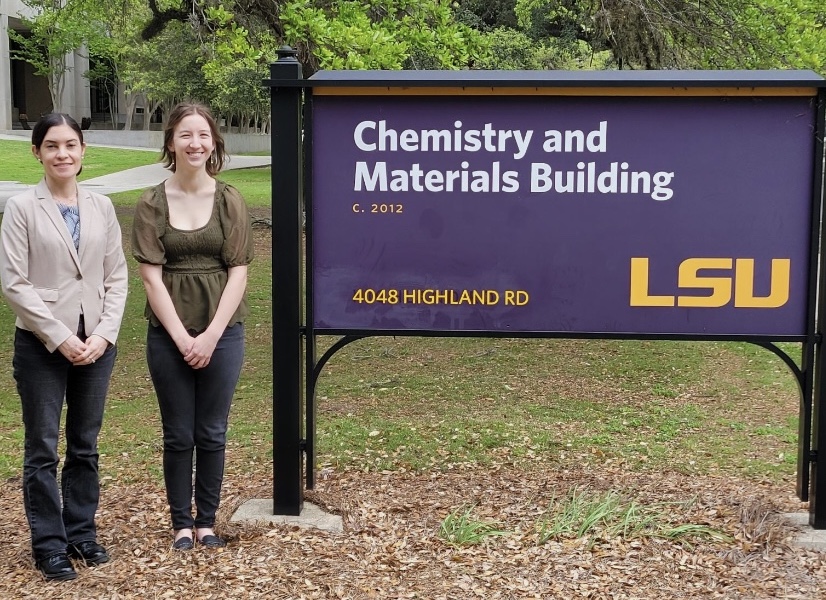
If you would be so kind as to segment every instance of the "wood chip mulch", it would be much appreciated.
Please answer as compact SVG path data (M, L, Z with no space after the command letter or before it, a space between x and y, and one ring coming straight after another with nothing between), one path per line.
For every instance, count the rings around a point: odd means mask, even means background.
M811 600L826 597L826 553L801 549L792 543L795 531L781 514L807 510L787 486L712 476L691 476L675 473L638 473L609 462L565 468L477 467L425 473L322 472L315 490L307 491L306 499L343 518L345 532L338 534L286 525L229 522L232 514L245 500L271 497L272 477L263 466L260 474L227 473L217 531L230 540L223 550L173 551L163 487L152 479L127 484L105 481L98 521L99 539L114 556L110 563L92 568L78 566L79 578L68 582L45 582L32 565L19 479L7 480L0 488L0 537L0 599L78 598L87 599L428 599L641 599L720 598L724 599L803 598ZM705 525L730 535L732 542L716 542L703 539L675 541L652 538L558 539L539 544L538 526L552 503L574 490L615 491L644 505L672 502L672 522ZM481 544L453 547L438 537L439 526L449 513L468 506L478 520L493 523L506 534L489 537Z

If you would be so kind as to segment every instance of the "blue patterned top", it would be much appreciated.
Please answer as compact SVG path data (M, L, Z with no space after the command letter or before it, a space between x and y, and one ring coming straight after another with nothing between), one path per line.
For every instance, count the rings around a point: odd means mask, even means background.
M74 205L67 205L58 202L57 204L66 225L73 240L76 250L79 250L80 228L80 219L78 206Z

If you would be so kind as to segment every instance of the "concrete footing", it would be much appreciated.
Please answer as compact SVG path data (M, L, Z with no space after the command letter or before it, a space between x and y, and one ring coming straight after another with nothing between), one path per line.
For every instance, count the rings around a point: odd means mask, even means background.
M826 551L826 530L815 530L809 523L809 512L799 512L797 513L787 513L783 514L784 518L800 531L793 537L791 544L796 547L819 551Z
M300 516L273 515L273 501L269 499L252 499L240 506L230 519L230 522L266 522L278 524L290 524L308 528L314 528L333 533L343 533L343 522L340 516L327 513L317 506L305 501Z

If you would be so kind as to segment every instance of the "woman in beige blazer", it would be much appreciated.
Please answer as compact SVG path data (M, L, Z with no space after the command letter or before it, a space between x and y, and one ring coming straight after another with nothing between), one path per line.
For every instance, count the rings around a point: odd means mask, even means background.
M32 152L44 166L44 177L37 186L7 200L0 231L0 280L3 292L16 317L13 369L21 404L25 434L23 494L35 564L46 579L67 580L77 576L70 557L90 566L109 561L108 552L98 544L94 518L99 499L97 438L102 422L105 400L116 354L115 344L126 304L128 275L121 243L121 231L110 199L78 186L77 179L85 149L81 127L68 115L53 113L42 118L32 130ZM66 453L59 483L57 477L59 427L64 401L66 405Z

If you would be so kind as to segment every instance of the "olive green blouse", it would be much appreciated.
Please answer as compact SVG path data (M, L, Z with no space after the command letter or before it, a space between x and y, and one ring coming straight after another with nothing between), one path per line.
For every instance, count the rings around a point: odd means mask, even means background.
M245 201L237 189L222 182L217 182L213 211L207 225L194 230L180 230L170 226L168 204L163 183L145 191L137 202L131 238L133 255L138 262L162 266L162 278L184 327L197 332L205 330L214 316L228 279L228 268L249 264L253 258L253 244L250 218ZM246 294L227 326L243 321L249 312ZM145 315L153 326L161 325L147 301Z

